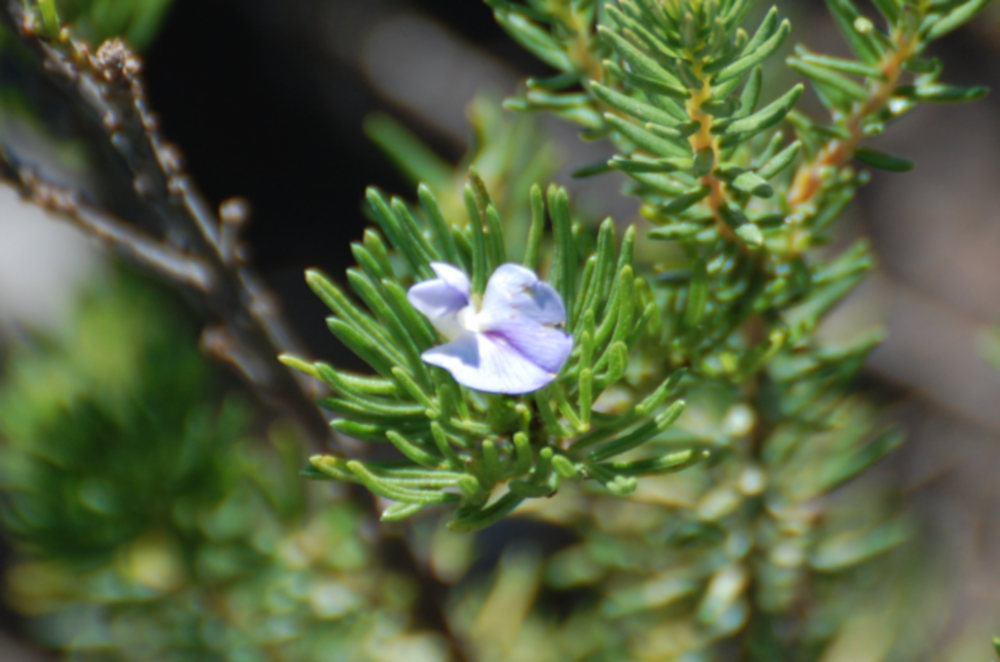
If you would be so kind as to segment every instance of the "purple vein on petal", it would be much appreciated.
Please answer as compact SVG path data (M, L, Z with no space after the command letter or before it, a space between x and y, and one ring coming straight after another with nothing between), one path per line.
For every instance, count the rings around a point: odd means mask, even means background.
M494 393L519 394L535 391L551 382L554 376L551 372L534 363L511 346L504 339L470 332L455 340L424 352L422 358L428 363L448 370L459 383L476 390Z
M557 374L568 357L572 349L572 336L559 329L540 325L527 321L514 319L495 324L483 334L495 339L501 339L513 349L530 361L553 375Z

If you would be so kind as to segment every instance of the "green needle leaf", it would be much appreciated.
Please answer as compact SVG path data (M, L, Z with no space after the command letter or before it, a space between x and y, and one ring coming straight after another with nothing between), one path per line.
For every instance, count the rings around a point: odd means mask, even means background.
M857 160L867 165L884 170L892 172L905 172L913 169L914 163L910 161L881 152L867 148L860 147L856 149L854 155Z
M720 84L734 77L741 76L777 51L791 30L791 23L787 19L782 21L776 31L769 37L758 45L751 41L740 58L723 68L713 79L713 84ZM771 12L776 15L776 9L772 8Z
M986 7L992 0L970 0L958 6L948 13L937 19L931 18L926 25L926 30L922 28L921 32L925 32L926 39L930 41L938 39L969 21L974 15Z
M805 88L799 83L775 101L749 116L735 121L727 125L723 131L723 145L734 144L738 140L743 140L779 123L796 104Z
M548 32L529 20L526 16L520 13L498 9L494 12L497 22L510 34L512 38L537 57L554 68L566 72L573 71L573 65L569 57L565 54L557 41L553 39Z
M980 99L988 94L989 88L985 86L975 86L967 87L938 84L925 84L920 86L909 85L896 88L893 95L917 101L940 103L950 103L970 101Z
M380 516L380 520L386 522L398 521L409 517L415 514L424 508L425 504L419 503L396 503L385 509Z

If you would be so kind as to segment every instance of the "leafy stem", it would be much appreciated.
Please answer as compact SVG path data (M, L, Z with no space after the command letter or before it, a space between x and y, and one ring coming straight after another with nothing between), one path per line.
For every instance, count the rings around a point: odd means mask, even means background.
M709 79L703 76L702 63L697 63L693 69L693 74L704 82L700 89L693 91L686 104L686 111L691 120L699 125L699 129L689 137L692 153L697 156L702 153L711 153L711 161L713 165L719 162L719 144L718 139L711 130L713 116L705 110L705 106L712 100L712 90ZM741 248L746 249L746 245L741 238L736 235L720 211L728 202L724 184L715 174L714 167L710 167L702 177L700 182L710 190L706 199L720 235L730 241L737 243Z
M788 204L792 212L790 218L799 220L788 233L787 252L789 256L798 255L808 247L807 238L801 225L802 214L794 213L808 206L813 205L823 190L823 184L831 179L825 172L830 169L840 170L854 157L855 150L865 136L864 123L866 119L884 110L889 103L904 71L903 63L918 51L919 43L917 32L898 26L892 33L893 48L885 53L877 68L882 77L871 80L867 88L868 94L866 99L857 103L844 123L847 137L831 139L812 161L806 162L795 173L788 195Z

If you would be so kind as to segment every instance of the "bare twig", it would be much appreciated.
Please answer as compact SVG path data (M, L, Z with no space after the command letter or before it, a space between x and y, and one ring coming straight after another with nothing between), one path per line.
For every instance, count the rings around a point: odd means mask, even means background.
M331 437L325 418L314 403L316 386L306 378L293 374L275 358L282 353L304 354L304 350L260 276L245 262L237 231L247 214L230 206L224 224L184 170L179 153L161 134L157 118L150 109L141 76L142 62L120 39L108 40L95 53L64 30L55 38L46 38L21 0L0 0L0 19L7 22L52 81L65 92L72 109L91 122L124 163L132 177L132 187L154 215L160 236L149 235L79 200L80 196L35 174L10 153L0 158L0 176L12 184L27 198L60 214L126 257L192 293L219 321L206 346L216 355L235 366L263 399L290 412L308 433L314 446L322 449Z
M156 239L82 202L74 192L47 182L31 169L14 163L4 152L0 150L0 178L16 188L23 198L43 208L64 216L84 232L98 239L130 261L170 281L189 289L204 291L209 287L211 276L205 264L199 259L179 252Z

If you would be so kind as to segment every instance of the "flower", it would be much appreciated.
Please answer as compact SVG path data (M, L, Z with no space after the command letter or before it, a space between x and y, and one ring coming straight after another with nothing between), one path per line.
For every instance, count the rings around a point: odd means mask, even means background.
M456 381L473 389L492 393L521 394L538 390L554 380L572 350L572 337L558 326L566 321L565 307L558 293L528 268L512 263L501 265L491 275L482 298L470 292L469 278L462 270L448 263L435 262L430 265L438 277L412 285L407 294L408 301L424 315L448 342L425 351L421 356L425 362L448 370Z

